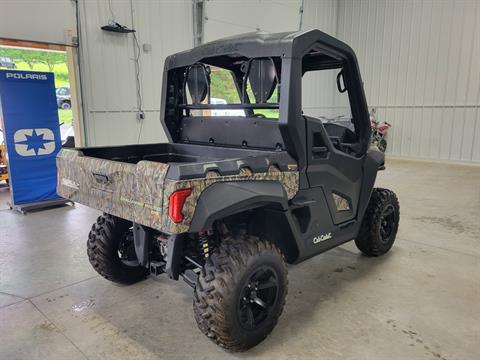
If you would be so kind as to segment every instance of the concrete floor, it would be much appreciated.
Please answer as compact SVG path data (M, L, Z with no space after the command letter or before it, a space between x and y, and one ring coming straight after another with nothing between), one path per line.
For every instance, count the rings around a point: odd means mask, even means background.
M397 191L401 206L401 223L396 245L392 251L382 258L372 259L361 256L352 242L289 269L290 288L286 310L274 332L261 344L249 352L238 355L227 354L205 338L197 329L192 314L192 291L186 284L161 277L127 287L115 285L96 275L87 261L85 242L89 230L98 213L80 205L34 213L24 216L4 209L0 213L0 359L206 359L244 358L281 359L480 359L480 167L391 160L376 183Z

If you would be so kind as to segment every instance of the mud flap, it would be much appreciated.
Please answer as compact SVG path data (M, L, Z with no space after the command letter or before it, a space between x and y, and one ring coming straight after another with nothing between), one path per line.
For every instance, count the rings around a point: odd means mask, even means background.
M151 238L150 232L145 230L143 226L139 224L133 223L133 231L134 239L135 251L139 264L144 266L148 266L149 258L149 254L150 236Z

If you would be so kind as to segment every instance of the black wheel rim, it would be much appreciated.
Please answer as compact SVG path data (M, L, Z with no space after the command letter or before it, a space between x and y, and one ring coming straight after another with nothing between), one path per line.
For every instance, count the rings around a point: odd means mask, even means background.
M239 318L241 326L248 330L252 330L256 328L266 320L272 312L272 310L276 307L277 303L279 288L279 281L275 271L269 266L264 265L254 270L245 283L241 291L239 300L238 309Z
M380 220L380 235L382 243L388 243L390 239L394 229L395 223L395 208L390 204L384 208Z
M382 140L382 141L379 142L378 147L381 152L385 152L386 150L386 142Z
M130 229L123 234L119 242L118 251L118 256L121 262L126 266L135 267L139 265L135 251L135 249L132 229Z

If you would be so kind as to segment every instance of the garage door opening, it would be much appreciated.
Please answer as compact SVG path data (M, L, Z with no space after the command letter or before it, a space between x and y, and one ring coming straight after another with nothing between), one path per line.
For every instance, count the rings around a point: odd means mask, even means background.
M43 72L50 72L54 73L56 97L62 143L66 141L69 136L74 136L74 117L72 107L75 100L72 95L67 52L64 46L35 43L26 46L25 42L9 40L0 40L0 69L8 69Z

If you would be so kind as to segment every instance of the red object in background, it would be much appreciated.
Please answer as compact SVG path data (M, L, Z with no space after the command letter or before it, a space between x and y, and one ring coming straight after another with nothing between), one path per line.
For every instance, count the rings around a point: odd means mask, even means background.
M391 126L390 124L386 122L383 122L379 124L376 129L379 133L386 135L387 134L389 129Z
M376 145L380 151L385 152L387 147L387 142L386 137L388 134L388 132L392 125L384 121L379 123L376 119L375 112L372 108L372 112L370 114L370 120L372 131L372 144Z

